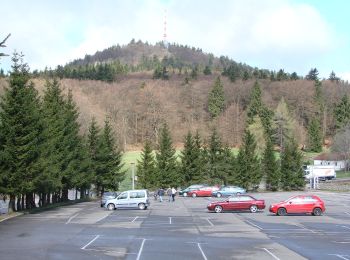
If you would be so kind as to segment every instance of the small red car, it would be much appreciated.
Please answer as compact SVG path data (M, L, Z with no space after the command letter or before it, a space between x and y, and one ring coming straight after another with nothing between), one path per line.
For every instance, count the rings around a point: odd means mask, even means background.
M323 212L325 212L325 205L323 201L317 196L313 195L298 195L290 198L284 201L274 204L270 205L269 211L277 215L281 216L285 215L289 213L310 213L313 215L318 216L322 215Z
M212 202L208 204L207 208L209 211L213 211L217 213L221 213L223 211L231 211L246 210L250 210L250 212L254 213L260 210L265 208L265 201L263 200L259 200L249 195L236 195L238 196L233 196L229 197L226 201Z
M213 191L219 190L219 187L215 186L210 186L208 187L203 187L196 190L193 190L188 192L188 196L192 196L193 198L198 197L209 197L211 196Z

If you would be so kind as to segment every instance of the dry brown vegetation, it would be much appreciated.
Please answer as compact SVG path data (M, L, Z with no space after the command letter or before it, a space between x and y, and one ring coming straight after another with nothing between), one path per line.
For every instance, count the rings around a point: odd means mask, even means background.
M207 110L207 98L217 75L199 76L197 80L191 80L188 84L184 84L184 75L172 74L170 80L153 80L151 72L130 73L118 82L108 83L97 81L81 81L69 79L62 79L60 83L64 91L71 89L76 103L79 108L81 129L82 133L86 133L90 122L93 116L101 126L106 117L110 119L121 146L124 150L135 150L141 148L145 140L150 139L156 144L159 130L163 123L167 122L171 130L174 143L178 148L182 144L185 134L190 130L194 133L197 129L204 139L208 138L212 128L216 127L223 138L224 142L231 146L239 146L245 125L246 109L249 102L249 96L255 80L230 82L227 78L221 77L225 89L226 109L217 119L212 120ZM297 123L297 139L299 143L304 144L306 138L305 134L308 121L316 111L314 103L314 82L305 80L289 81L281 81L259 80L263 95L263 102L271 109L275 110L280 99L284 97ZM334 125L332 113L333 106L345 93L349 92L347 85L323 80L322 84L326 105L322 125L327 136L332 136L334 132ZM34 82L41 95L44 88L45 80L35 78ZM7 83L6 79L0 79L0 96Z

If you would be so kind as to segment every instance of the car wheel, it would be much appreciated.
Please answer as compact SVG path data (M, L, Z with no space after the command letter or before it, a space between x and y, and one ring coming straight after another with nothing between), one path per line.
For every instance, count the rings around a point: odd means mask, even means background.
M284 208L279 208L277 211L277 215L282 216L286 215L287 213L286 209Z
M322 214L322 210L319 208L314 208L312 214L315 216L321 216Z
M221 193L217 193L217 197L219 198L223 195Z
M252 213L256 213L258 210L258 209L256 205L252 205L250 208L250 212Z
M187 192L184 192L183 195L185 197L189 196L188 195Z
M145 210L146 209L146 205L144 203L140 203L139 205L138 203L138 208L141 210Z
M196 192L195 194L194 192L192 195L193 198L196 198L197 196Z
M214 211L217 213L221 213L222 211L222 207L220 206L215 206Z
M107 209L110 210L115 210L115 205L113 203L109 203L111 204L108 204Z

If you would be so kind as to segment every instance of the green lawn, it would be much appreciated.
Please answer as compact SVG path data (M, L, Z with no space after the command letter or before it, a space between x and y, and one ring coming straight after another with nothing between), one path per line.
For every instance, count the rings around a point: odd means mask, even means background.
M350 172L348 172L340 171L336 173L337 178L341 178L339 179L344 178L350 178Z

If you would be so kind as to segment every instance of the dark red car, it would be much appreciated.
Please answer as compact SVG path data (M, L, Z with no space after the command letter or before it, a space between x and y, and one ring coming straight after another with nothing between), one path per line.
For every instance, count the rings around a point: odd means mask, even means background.
M236 195L238 196L233 196L228 198L226 201L212 202L208 204L207 208L209 211L213 211L217 213L219 213L223 211L232 211L249 210L253 213L257 212L257 211L265 208L265 201L256 199L253 197L249 195Z
M193 190L188 192L188 196L190 196L194 198L197 197L209 197L211 196L213 191L219 190L219 187L215 186L210 186L208 187L203 187L196 190Z
M323 201L317 196L313 195L298 195L290 198L284 201L274 204L270 205L269 211L273 213L281 216L285 215L289 213L310 213L313 215L318 216L322 215L323 212L325 212L325 205Z

